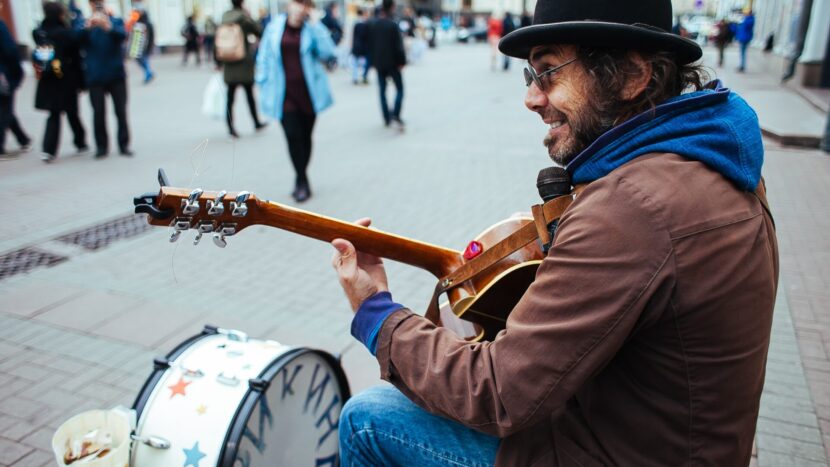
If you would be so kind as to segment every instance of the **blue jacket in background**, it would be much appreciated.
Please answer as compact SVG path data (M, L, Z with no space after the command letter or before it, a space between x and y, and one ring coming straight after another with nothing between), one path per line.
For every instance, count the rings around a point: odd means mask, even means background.
M255 81L260 88L260 102L262 113L276 120L282 120L286 88L285 74L281 52L281 42L287 19L287 15L283 14L270 22L263 34L256 60ZM318 114L333 104L333 100L323 62L335 57L335 46L328 30L322 24L306 22L301 29L300 44L301 65L315 114Z
M111 17L112 28L107 32L100 28L82 29L79 34L81 46L85 53L84 66L87 86L105 85L126 78L126 74L124 66L124 42L127 36L123 21L119 18ZM76 21L75 25L83 24Z
M6 77L12 90L16 89L19 85L23 76L23 71L20 62L20 58L17 45L4 22L0 19L0 73L3 73Z
M755 20L754 15L750 14L750 15L745 16L743 20L737 25L735 37L738 42L743 43L748 43L752 41L754 32L753 33Z

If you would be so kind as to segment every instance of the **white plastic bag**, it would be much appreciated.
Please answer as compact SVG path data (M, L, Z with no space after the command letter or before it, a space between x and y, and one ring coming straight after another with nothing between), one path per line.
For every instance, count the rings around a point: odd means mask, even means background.
M203 115L220 120L224 119L226 114L227 87L221 74L217 73L212 76L205 89L203 97L202 108Z

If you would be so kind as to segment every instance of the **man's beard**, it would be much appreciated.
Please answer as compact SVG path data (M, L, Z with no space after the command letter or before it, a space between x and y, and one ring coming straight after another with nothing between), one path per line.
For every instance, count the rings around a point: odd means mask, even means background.
M549 155L553 162L564 167L586 148L598 138L614 126L615 117L602 116L606 111L599 106L589 102L584 102L577 111L567 118L569 129L568 139L553 153ZM544 146L548 148L552 141L549 135L544 138Z

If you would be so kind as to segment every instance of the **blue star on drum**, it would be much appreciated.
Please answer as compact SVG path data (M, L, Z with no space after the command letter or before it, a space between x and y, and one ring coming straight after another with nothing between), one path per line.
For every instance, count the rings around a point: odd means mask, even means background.
M197 441L191 449L182 449L186 457L183 467L191 466L195 467L199 467L199 461L207 455L199 450L199 442Z

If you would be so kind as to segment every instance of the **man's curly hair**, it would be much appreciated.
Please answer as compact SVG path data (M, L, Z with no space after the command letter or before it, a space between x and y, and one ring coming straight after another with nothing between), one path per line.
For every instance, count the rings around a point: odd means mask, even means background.
M592 97L591 102L600 115L613 116L613 122L608 122L613 126L645 111L652 110L663 101L686 92L701 90L710 78L708 72L699 64L678 65L673 54L665 51L638 51L651 66L651 76L645 91L629 101L620 96L629 77L637 75L640 71L626 49L602 48L579 46L577 50L577 56L580 63L593 80L591 92Z

